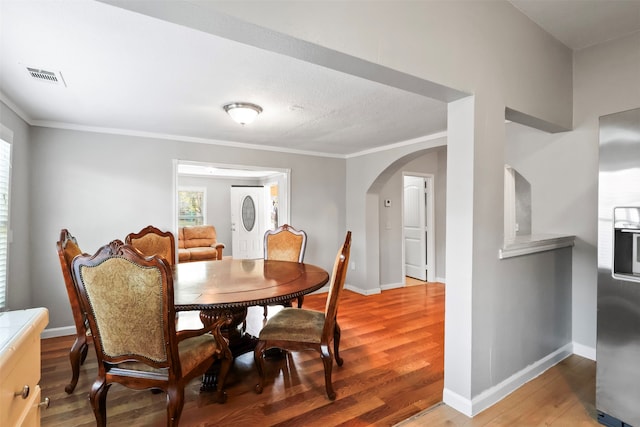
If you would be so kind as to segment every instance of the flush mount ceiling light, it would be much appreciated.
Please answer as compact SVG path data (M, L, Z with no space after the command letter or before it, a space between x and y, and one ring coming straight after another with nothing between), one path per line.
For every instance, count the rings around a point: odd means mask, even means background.
M232 103L223 106L224 110L230 115L233 120L242 125L249 124L263 111L261 107L255 104L247 103Z

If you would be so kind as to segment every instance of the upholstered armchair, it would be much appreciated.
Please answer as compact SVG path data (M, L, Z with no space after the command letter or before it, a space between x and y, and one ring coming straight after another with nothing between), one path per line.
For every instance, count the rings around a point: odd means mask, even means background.
M266 231L264 238L264 259L303 263L306 246L307 236L303 230L298 230L287 224L285 224L275 229ZM302 306L304 296L298 297L298 309ZM266 318L268 314L267 305L264 305L263 316ZM290 300L284 305L291 306Z
M98 365L98 374L89 395L98 426L106 426L106 400L108 390L114 382L133 389L155 389L167 392L167 425L172 426L178 425L184 402L184 388L189 381L205 373L217 359L221 361L217 387L217 400L221 403L225 401L224 383L232 360L232 356L226 341L220 333L220 327L229 321L225 318L218 319L214 324L201 329L176 331L172 271L166 260L157 256L145 257L132 247L116 240L98 250L94 256L85 255L77 256L72 263L73 275L93 333Z
M190 226L180 227L178 231L178 252L179 262L188 262L208 260L221 260L223 256L223 250L226 246L222 243L217 241L217 235L215 227L211 225L200 225L198 226Z
M254 389L258 393L262 393L264 386L265 368L264 353L267 349L274 348L296 351L312 349L319 352L324 366L326 392L329 399L334 400L336 396L331 379L334 354L331 353L330 345L333 340L336 364L342 367L343 361L339 354L340 330L337 319L338 302L344 285L350 253L351 231L348 231L344 243L336 257L330 282L330 287L324 312L310 310L299 308L284 308L269 319L259 334L259 340L254 352L254 357L259 376L259 382Z
M68 297L70 304L76 330L76 337L69 354L70 362L72 370L72 377L70 383L64 387L67 394L73 393L79 379L80 367L84 362L86 358L88 349L88 343L91 339L88 323L79 297L73 279L71 269L71 262L75 256L82 254L75 237L71 235L67 229L62 229L57 244L57 251Z
M161 256L172 265L176 263L175 252L175 239L171 232L165 232L151 225L149 225L137 233L131 233L126 236L125 243L130 245L137 249L143 254L147 256L157 255Z

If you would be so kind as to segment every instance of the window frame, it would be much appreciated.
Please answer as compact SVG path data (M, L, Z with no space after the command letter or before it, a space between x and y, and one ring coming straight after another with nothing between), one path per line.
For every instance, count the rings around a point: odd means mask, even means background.
M0 246L0 312L8 310L8 296L10 261L10 257L9 250L12 238L11 225L11 193L13 142L13 131L0 123L0 178L1 178L3 168L6 164L6 180L0 179L0 194L6 190L6 226L4 236L2 233L2 228L0 225L0 244L3 236L6 244L3 252ZM1 150L7 149L6 157L1 155ZM5 259L1 259L3 255ZM6 185L6 189L3 186Z
M178 207L176 212L178 221L178 227L181 227L191 225L207 225L207 187L185 186L178 186L176 194ZM180 192L202 193L201 210L200 215L188 216L191 218L201 218L201 223L196 222L184 223L184 219L185 215L180 215L181 206L180 199L181 201Z

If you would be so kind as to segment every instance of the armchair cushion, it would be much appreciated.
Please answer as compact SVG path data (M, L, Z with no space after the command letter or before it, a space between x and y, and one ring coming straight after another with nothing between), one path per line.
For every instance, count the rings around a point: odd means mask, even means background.
M178 232L178 247L179 249L183 249L185 248L184 235L184 229L183 227L179 227Z
M184 242L185 248L202 247L210 247L216 243L216 229L212 226L191 226L189 227L184 227L183 231L184 235Z
M212 247L193 247L189 249L190 257L190 261L214 260L218 259L217 258L217 249Z

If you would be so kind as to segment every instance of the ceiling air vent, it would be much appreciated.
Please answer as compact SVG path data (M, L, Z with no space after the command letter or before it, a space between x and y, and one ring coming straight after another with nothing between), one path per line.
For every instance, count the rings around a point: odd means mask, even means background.
M60 84L66 87L66 84L60 72L55 72L31 67L27 67L27 70L32 77L36 80L50 83L55 84Z

